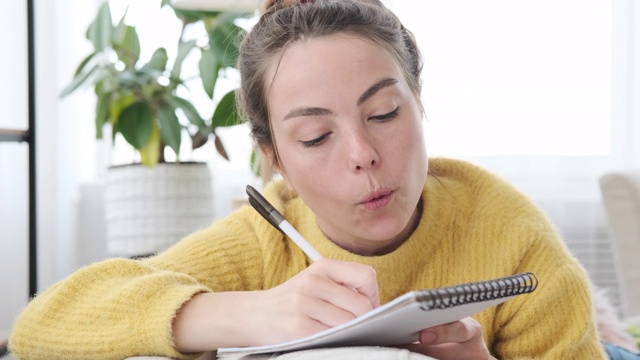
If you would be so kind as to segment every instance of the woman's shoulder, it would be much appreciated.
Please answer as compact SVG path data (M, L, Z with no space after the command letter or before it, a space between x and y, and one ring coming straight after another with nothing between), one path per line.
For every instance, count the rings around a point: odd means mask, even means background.
M498 183L508 184L499 175L485 168L466 160L444 157L434 157L429 159L429 175L441 178L448 178L455 179L459 181L464 181L476 183L481 182L486 182L488 185Z
M508 213L512 219L519 214L528 217L535 215L544 217L545 216L535 202L526 194L514 185L494 172L465 160L440 157L429 159L429 172L425 188L428 196L445 196L459 206L464 206L486 215L502 213Z
M460 230L468 237L481 236L483 247L490 248L492 243L500 251L504 251L508 248L521 252L531 247L553 249L555 254L567 254L556 227L552 220L536 202L525 193L498 175L477 165L461 160L439 158L430 161L430 175L425 186L424 198L431 210L436 209L441 213L449 215L452 223L465 228Z

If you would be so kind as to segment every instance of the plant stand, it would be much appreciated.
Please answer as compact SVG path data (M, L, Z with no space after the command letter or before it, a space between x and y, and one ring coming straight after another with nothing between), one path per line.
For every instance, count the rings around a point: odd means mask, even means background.
M154 254L167 248L185 236L212 223L214 218L213 209L212 179L210 170L206 163L161 163L152 168L136 164L110 167L108 173L105 194L105 212L107 231L107 252L109 256L139 257Z

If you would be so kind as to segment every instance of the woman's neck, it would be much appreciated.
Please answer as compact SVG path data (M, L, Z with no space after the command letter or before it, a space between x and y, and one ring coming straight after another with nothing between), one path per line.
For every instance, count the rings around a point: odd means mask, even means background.
M423 204L421 199L420 199L406 226L395 236L387 240L379 242L368 241L364 241L357 243L352 242L348 244L346 244L330 239L333 243L346 250L355 254L366 256L379 256L388 254L394 251L403 244L412 234L418 226L422 213Z

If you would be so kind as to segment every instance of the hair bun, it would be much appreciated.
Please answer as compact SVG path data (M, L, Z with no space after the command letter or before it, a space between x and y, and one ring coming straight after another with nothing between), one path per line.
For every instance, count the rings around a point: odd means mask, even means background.
M259 10L261 16L267 13L272 12L302 4L313 3L316 1L314 0L264 0Z

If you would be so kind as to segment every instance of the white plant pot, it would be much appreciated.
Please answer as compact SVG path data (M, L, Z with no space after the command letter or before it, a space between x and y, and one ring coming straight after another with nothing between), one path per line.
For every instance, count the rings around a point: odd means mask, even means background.
M162 163L152 168L140 165L128 165L111 167L108 171L105 193L105 208L108 255L131 257L148 255L164 250L185 236L210 224L214 219L213 208L212 179L209 167L204 163Z

